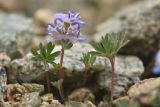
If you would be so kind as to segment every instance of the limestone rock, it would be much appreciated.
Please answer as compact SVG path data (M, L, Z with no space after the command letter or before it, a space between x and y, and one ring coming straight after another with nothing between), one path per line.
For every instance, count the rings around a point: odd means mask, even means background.
M85 104L87 107L97 107L90 101L86 101Z
M39 94L40 93L34 92L30 93L26 93L23 98L21 103L20 104L21 107L39 107L41 103L40 97Z
M51 102L54 98L53 99L53 94L51 93L47 93L49 94L46 94L42 96L41 97L42 101L45 102Z
M159 43L160 38L159 34L160 30L160 12L159 14L160 8L160 0L144 0L137 3L135 4L127 7L123 9L118 12L112 17L104 22L98 26L97 31L98 31L96 35L95 33L95 40L100 40L101 36L107 34L105 33L118 32L125 32L127 37L127 38L131 40L129 44L122 49L121 53L122 53L139 56L145 60L153 53L156 47L158 48L159 47L160 49L160 41Z
M121 95L125 95L128 93L126 93L130 85L134 84L135 83L139 82L141 74L143 73L144 69L143 64L139 59L139 58L132 56L118 56L117 58L116 56L115 63L115 71L116 75L115 80L115 85L114 96L117 97ZM111 69L109 61L107 59L106 64L106 69L98 75L98 81L97 79L98 87L104 89L102 88L106 88L109 92L110 89L111 77Z
M24 86L28 93L29 92L38 92L40 94L44 93L44 86L39 84L31 83L23 83L22 86Z
M66 103L65 107L87 107L84 103L73 101L70 101L66 102Z
M113 101L113 104L116 105L117 105L123 102L128 102L129 104L130 100L128 96L123 96L125 97L121 97Z
M146 104L150 104L156 97L156 96L159 92L160 84L160 79L159 77L157 78L153 78L144 80L139 83L138 83L134 85L128 90L128 94L129 98L135 100L135 99L141 102L142 103Z
M76 101L83 102L89 100L90 101L94 101L94 97L95 98L93 93L91 92L92 91L86 88L81 88L79 89L78 89L72 92L68 97L68 99L72 101Z
M32 19L30 19L18 14L8 14L0 11L0 35L0 50L6 51L6 52L12 59L16 58L20 58L21 56L27 52L27 50L31 50L30 49L32 41L32 38L34 34L34 25Z
M17 84L8 84L9 90L13 96L14 100L20 102L26 93L31 93L35 92L39 94L43 93L44 91L44 86L43 85L31 83L32 84L26 83L21 84L23 85Z
M6 69L5 68L0 66L0 95L2 99L6 97L7 91L7 78Z
M11 58L4 52L0 52L0 66L8 67L11 61Z
M43 69L42 70L43 66L42 63L38 63L34 61L32 61L31 57L33 56L29 55L26 55L26 56L20 59L16 59L11 62L11 64L10 68L8 72L9 72L9 81L14 82L27 82L38 81L40 79L42 80L44 77L44 73L45 73Z
M61 104L58 100L52 100L49 102L42 102L42 103L40 107L65 107L65 106Z

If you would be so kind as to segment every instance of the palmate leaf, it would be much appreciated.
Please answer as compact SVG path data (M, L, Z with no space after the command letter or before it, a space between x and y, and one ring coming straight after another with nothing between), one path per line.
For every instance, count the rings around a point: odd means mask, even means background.
M50 42L45 46L41 43L40 43L38 48L36 49L32 49L32 53L33 55L32 60L36 61L40 61L44 63L44 66L47 66L49 64L53 64L51 65L56 64L54 62L55 58L59 56L60 52L60 51L53 52L55 45Z
M53 45L50 41L47 46L47 53L48 57L53 50L55 46L54 47L54 43Z
M86 66L90 68L92 67L96 59L96 55L92 54L89 52L87 53L83 53L83 58L82 56L81 60L84 64Z
M91 43L91 44L95 50L96 51L91 52L92 54L96 54L96 55L110 58L114 57L122 47L123 47L130 41L125 39L125 34L123 33L112 33L110 34L106 34L106 36L104 37L102 37L101 41L97 43L93 42L95 43Z

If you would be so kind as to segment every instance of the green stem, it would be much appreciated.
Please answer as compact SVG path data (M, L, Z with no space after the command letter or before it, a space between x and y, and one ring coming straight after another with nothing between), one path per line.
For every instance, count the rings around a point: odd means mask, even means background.
M109 107L112 107L113 97L114 90L115 84L115 57L111 58L110 57L110 61L112 69L112 78L111 87L111 91L110 100Z

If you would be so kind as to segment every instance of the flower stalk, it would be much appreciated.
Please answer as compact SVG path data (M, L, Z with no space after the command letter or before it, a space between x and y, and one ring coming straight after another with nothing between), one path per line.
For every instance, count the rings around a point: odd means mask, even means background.
M113 33L109 34L105 34L107 35L104 37L102 37L101 41L96 43L96 42L91 43L91 44L95 50L95 51L90 52L94 55L95 55L107 58L110 60L111 65L112 69L112 73L111 76L112 74L111 85L111 90L109 107L112 107L113 97L115 82L115 56L121 48L125 46L125 45L130 41L125 38L125 34L123 33Z
M110 77L112 77L111 82L111 91L110 100L109 107L112 107L113 97L115 85L115 56L109 59L111 64L112 71L110 72L112 72L112 76Z
M64 53L64 48L62 46L61 53L60 61L58 73L58 78L59 80L62 79L62 69L63 65Z
M62 46L61 51L60 62L59 66L58 75L58 80L61 80L62 78L62 72L63 66L64 52L64 48ZM59 90L60 95L63 101L64 99L64 94L63 85L61 83L60 86L58 90Z
M45 75L47 83L47 92L49 93L51 91L50 84L49 72L46 72L46 75Z

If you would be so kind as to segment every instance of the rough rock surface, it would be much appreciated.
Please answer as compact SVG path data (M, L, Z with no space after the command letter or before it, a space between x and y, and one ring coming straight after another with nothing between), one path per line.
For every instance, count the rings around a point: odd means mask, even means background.
M153 53L158 46L158 44L160 49L160 35L159 37L160 31L160 0L143 0L143 1L125 8L122 10L121 10L116 14L105 22L99 25L97 29L98 31L96 35L95 33L95 40L100 40L101 36L107 34L105 33L118 32L125 32L127 37L127 38L131 40L129 44L124 48L122 49L121 53L130 54L138 56L146 60L146 58Z
M134 83L138 81L140 76L143 72L144 70L142 62L136 57L132 56L117 56L116 59L116 81L117 79L116 87L115 96L122 94L127 90L129 85ZM40 64L33 61L31 61L31 59L30 54L23 58L12 61L11 70L9 71L11 75L9 76L13 78L10 78L11 81L15 80L13 81L17 81L16 80L24 82L37 81L40 79L44 79L40 76L44 73ZM91 45L85 43L81 44L80 43L76 43L70 50L66 50L65 52L64 61L63 68L64 66L63 72L64 70L64 77L68 77L68 79L71 79L73 77L78 78L74 76L77 72L82 73L84 69L84 65L80 60L82 56L82 52L87 52L94 49L90 46ZM94 80L95 84L97 81L98 85L97 88L102 89L107 89L110 87L111 73L111 67L109 62L108 59L98 57L96 61L95 65L101 65L99 70L100 72L99 73ZM91 72L97 71L96 67L95 69L94 67ZM59 62L59 58L57 58L56 60L57 64ZM59 46L58 48L57 46L55 50L59 50ZM72 80L75 82L75 79ZM105 66L106 64L106 68L105 70Z
M128 90L128 94L129 98L135 100L135 99L141 102L142 103L146 104L150 104L156 97L156 96L159 92L160 86L160 79L159 77L157 78L153 78L144 80L139 83L138 83L134 85Z
M41 103L40 97L39 94L40 93L34 92L30 93L26 93L22 99L22 102L20 103L20 107L39 107Z
M0 66L0 95L3 99L4 98L6 97L7 87L7 78L6 69L5 68Z
M90 101L94 101L95 96L92 94L94 93L90 92L92 91L86 88L81 88L79 89L78 89L72 92L68 97L68 99L72 101L76 101L83 102L89 100Z
M0 66L8 67L11 61L10 57L4 52L0 52Z
M72 101L68 101L68 103L67 101L65 107L87 107L84 103Z
M135 83L139 82L141 74L142 74L144 69L143 66L142 62L136 57L132 56L127 56L129 57L123 56L118 56L117 58L116 56L115 63L115 69L116 75L115 79L116 77L114 96L126 95L127 89L128 91L129 86ZM97 84L98 82L99 87L102 88L107 88L107 90L110 90L111 76L111 69L109 61L107 59L106 64L107 65L105 70L99 74Z
M31 83L32 84L26 83L21 84L23 85L17 84L8 84L8 86L10 90L10 91L12 94L15 101L21 101L25 94L27 93L31 93L35 92L39 94L45 93L44 92L44 86L43 85Z
M32 40L32 38L34 34L34 25L32 20L21 15L15 14L8 14L0 11L0 35L0 50L2 50L6 51L9 56L11 56L11 58L18 58L27 51L28 47L31 46Z
M42 70L43 66L41 63L37 63L37 62L31 60L31 55L26 55L26 56L20 59L16 59L11 62L10 68L8 72L9 72L9 81L14 82L31 82L36 80L43 79L45 71L44 73L44 71L43 68Z

